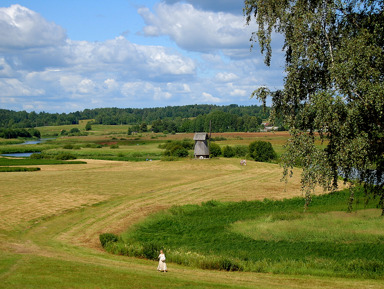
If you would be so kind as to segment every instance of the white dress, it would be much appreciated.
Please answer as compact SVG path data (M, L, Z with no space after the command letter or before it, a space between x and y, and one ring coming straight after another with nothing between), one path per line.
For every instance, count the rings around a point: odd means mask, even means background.
M159 271L167 271L167 266L165 261L166 259L164 254L160 254L158 258L159 258L159 263L157 269Z

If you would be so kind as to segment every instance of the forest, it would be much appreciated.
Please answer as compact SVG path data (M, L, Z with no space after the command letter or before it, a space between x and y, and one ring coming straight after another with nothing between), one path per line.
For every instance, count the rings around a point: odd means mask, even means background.
M151 108L103 108L89 109L68 113L58 113L15 111L0 109L0 128L6 129L27 128L61 125L78 124L80 120L92 120L92 124L117 125L128 124L134 126L132 131L145 130L149 124L154 132L185 132L208 131L211 122L213 132L220 132L237 131L241 132L250 131L254 132L260 130L260 126L263 121L268 119L270 114L270 108L256 105L248 106L239 106L235 104L225 106L209 105L196 105L174 106Z

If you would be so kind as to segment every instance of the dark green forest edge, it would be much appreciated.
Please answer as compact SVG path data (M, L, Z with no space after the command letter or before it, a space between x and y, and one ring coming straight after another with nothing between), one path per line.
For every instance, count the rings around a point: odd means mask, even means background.
M293 274L306 274L323 276L382 279L384 271L384 234L368 233L369 226L383 221L376 210L372 216L356 219L354 226L360 228L355 232L348 232L349 223L341 224L347 231L334 234L329 240L322 229L334 225L323 217L338 211L344 215L350 194L348 190L318 196L314 196L312 204L306 212L302 211L303 198L286 199L281 201L266 200L262 201L223 202L211 201L197 205L176 206L152 216L120 236L108 233L100 235L101 244L110 253L156 260L160 249L164 249L169 262L205 269ZM296 221L295 229L289 232L283 232L268 238L264 236L252 238L235 231L236 223L249 221L255 222L262 226L270 226L281 224L284 228ZM376 206L372 203L365 208L364 191L356 189L355 211L346 215L352 217L365 210ZM302 224L314 218L314 224L310 226L313 231L306 231ZM275 227L274 233L279 232Z
M128 108L107 108L87 109L66 114L39 112L41 113L21 111L17 112L9 110L0 109L0 128L5 129L28 128L36 127L78 124L80 120L85 120L92 119L94 124L113 125L119 125L123 124L138 125L134 130L139 130L140 126L151 125L154 132L185 132L208 131L210 121L212 124L212 132L258 131L263 120L268 119L270 110L268 107L256 106L240 106L233 104L228 106L206 105L193 105L138 109ZM282 126L278 119L277 124Z

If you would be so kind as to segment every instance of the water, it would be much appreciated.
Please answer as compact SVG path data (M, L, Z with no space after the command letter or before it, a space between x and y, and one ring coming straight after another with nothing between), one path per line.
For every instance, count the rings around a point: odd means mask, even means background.
M41 153L39 152L29 152L27 153L17 153L1 154L1 156L12 157L29 157L34 153ZM21 144L16 144L19 145L30 145L42 143L46 141L55 138L41 138L43 139L33 140L25 141L25 142Z
M1 154L1 156L12 157L29 157L34 153L41 153L39 152L32 152L28 153L15 153L5 154Z

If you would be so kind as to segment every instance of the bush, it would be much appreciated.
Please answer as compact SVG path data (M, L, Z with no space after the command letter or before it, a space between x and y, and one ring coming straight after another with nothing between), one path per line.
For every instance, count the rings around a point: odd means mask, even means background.
M88 131L92 130L91 122L87 122L86 127L85 125L85 130Z
M40 169L41 168L35 167L4 167L0 167L0 172L26 172L39 171Z
M65 144L63 147L63 149L74 149L74 146L71 144Z
M120 147L116 144L114 144L109 147L112 149L117 149Z
M249 152L249 148L247 146L241 145L237 145L233 147L234 152L236 157L246 157L246 156Z
M110 233L104 233L99 236L99 239L102 246L104 248L107 244L112 242L113 243L118 241L119 239L117 235Z
M229 158L231 158L235 156L235 152L234 152L233 148L227 145L227 147L226 145L223 149L223 153L222 151L224 157Z
M69 153L60 153L54 158L57 160L72 160L77 158L77 157Z
M72 128L69 133L73 134L80 133L80 130L77 128Z
M161 145L159 145L159 147L165 149L164 155L166 156L183 157L187 157L188 155L188 150L193 148L193 142L191 141L172 141L174 142L169 142L165 144Z
M209 146L210 156L213 157L217 157L221 155L222 153L220 146L218 144L214 143L211 142Z
M40 153L33 153L30 155L30 159L42 159L47 158L44 154Z
M143 246L143 257L144 257L150 260L156 260L158 259L158 255L161 248L161 247L156 244L152 243L145 243Z
M276 153L273 148L270 142L262 141L253 141L249 146L249 151L251 156L255 161L264 162L268 162L268 161L276 159L277 157Z

